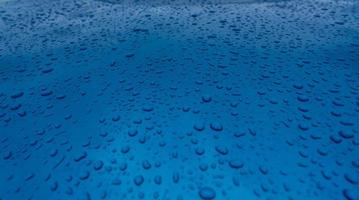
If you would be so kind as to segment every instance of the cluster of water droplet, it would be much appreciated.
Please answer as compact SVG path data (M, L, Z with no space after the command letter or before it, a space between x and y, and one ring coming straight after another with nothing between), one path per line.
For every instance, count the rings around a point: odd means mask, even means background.
M99 1L69 0L44 2L40 0L12 0L0 4L0 199L197 199L209 200L214 199L336 199L359 200L359 152L358 148L359 104L359 22L358 2L346 0L285 1L219 2L140 2L128 4L118 1Z

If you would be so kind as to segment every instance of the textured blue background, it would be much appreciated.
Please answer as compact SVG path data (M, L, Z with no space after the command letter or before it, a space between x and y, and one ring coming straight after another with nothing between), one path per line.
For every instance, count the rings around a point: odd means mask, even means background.
M355 0L231 1L129 1L109 0L103 1L83 0L0 0L0 200L135 199L214 199L245 200L263 199L336 200L340 199L359 200L359 2Z

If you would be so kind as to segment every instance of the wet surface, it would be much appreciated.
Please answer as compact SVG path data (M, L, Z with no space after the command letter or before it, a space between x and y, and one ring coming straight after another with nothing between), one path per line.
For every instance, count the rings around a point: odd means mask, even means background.
M53 1L35 0L0 1L0 200L45 199L245 199L334 199L359 200L359 195L359 94L359 1L205 1L121 1L57 0Z

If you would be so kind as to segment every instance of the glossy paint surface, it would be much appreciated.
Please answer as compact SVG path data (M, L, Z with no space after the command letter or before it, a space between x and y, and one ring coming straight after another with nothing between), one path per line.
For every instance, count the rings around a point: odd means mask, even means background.
M359 2L355 0L231 1L186 1L50 0L1 0L0 7L0 200L91 199L173 199L177 200L204 199L253 200L257 199L330 200L359 200Z

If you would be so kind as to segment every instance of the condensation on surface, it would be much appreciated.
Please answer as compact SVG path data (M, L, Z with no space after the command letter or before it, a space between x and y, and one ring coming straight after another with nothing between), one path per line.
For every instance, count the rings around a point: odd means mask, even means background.
M273 1L169 1L21 0L0 1L0 200L49 199L206 199L250 200L255 199L358 200L359 188L359 126L359 22L358 1L335 0Z

